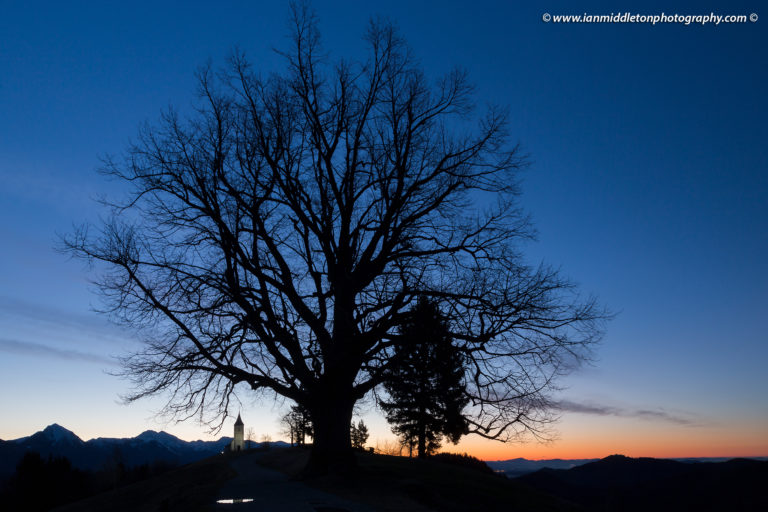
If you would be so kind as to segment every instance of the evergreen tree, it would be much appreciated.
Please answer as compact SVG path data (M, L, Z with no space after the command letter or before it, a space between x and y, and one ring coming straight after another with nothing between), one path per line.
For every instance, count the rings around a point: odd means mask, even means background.
M351 443L353 448L359 450L364 450L366 443L369 437L369 432L367 427L361 419L356 426L352 421L350 428L350 433Z
M394 433L412 450L416 445L420 459L430 455L440 447L443 436L455 444L468 430L469 425L462 411L469 401L465 393L464 372L464 358L453 342L446 322L436 304L422 297L401 326L397 362L389 372L385 385L389 400L380 402Z

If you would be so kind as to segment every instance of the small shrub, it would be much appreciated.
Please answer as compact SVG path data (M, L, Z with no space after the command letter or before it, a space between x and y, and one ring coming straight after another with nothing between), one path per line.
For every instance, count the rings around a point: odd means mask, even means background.
M433 460L442 463L467 467L488 474L498 475L485 462L473 456L467 454L447 453L438 453L430 457L430 460Z

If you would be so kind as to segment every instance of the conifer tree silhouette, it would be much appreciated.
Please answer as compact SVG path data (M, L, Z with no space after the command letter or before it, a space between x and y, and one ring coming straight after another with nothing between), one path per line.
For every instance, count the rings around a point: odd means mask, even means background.
M464 373L464 357L454 344L445 320L436 304L421 297L401 329L400 362L392 369L385 385L390 400L380 402L394 433L398 434L406 446L416 446L420 458L430 455L440 447L443 436L455 444L468 430L468 423L462 413L469 401L465 392Z

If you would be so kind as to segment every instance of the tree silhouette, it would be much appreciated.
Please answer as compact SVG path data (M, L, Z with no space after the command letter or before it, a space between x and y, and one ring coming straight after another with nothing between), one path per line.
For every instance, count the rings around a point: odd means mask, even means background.
M306 442L306 437L312 437L313 433L311 417L308 410L303 405L294 405L288 413L284 415L281 421L285 432L290 436L292 446L295 442L298 446L304 446Z
M95 490L91 477L88 473L72 467L71 462L65 457L56 457L49 455L46 460L36 452L26 452L17 464L16 471L11 477L0 489L0 497L3 510L45 511L82 498Z
M441 445L443 435L455 444L469 429L469 424L462 412L469 402L464 381L465 359L453 342L448 326L437 305L422 297L418 302L400 329L401 340L398 348L399 364L390 368L384 387L390 399L379 401L389 422L394 425L392 429L411 450L416 445L418 457L423 458L434 453Z
M292 8L293 49L285 53L285 72L263 79L239 53L220 74L206 68L199 73L200 101L188 118L171 110L155 126L144 127L123 158L108 158L102 171L131 187L128 199L114 202L111 217L96 226L82 226L63 241L71 253L97 264L97 282L107 310L118 321L143 332L146 348L123 361L125 370L136 386L128 401L163 392L168 398L166 411L181 419L197 417L220 429L237 389L284 396L309 409L315 433L308 471L344 470L354 463L349 430L354 404L381 384L395 356L397 327L419 296L439 299L449 317L452 335L467 356L467 392L471 399L470 431L491 439L509 440L529 432L539 435L548 421L548 393L557 377L589 354L587 348L599 338L603 312L550 267L528 265L520 256L520 244L533 236L527 216L517 207L517 171L524 163L516 146L508 144L505 113L495 107L476 116L472 107L472 89L464 72L455 70L436 82L427 79L406 45L388 23L371 22L365 36L369 56L361 62L342 60L335 63L322 51L315 16L302 5Z
M246 435L247 447L248 450L252 449L253 445L253 444L256 440L256 433L254 428L252 427L248 427L246 431Z
M365 450L365 444L369 437L369 432L367 427L361 418L356 426L353 421L350 425L350 435L352 447L357 450Z

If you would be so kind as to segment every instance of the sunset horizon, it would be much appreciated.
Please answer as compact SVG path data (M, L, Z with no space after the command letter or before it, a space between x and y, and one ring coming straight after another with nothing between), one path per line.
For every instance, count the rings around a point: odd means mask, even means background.
M445 453L465 453L486 461L507 460L521 458L529 460L576 459L600 459L613 455L622 455L634 458L646 457L672 459L707 458L768 458L768 442L762 432L756 429L745 436L738 442L718 443L718 436L714 434L707 440L680 439L686 434L678 434L678 438L665 440L667 445L641 435L641 439L627 440L621 439L621 434L611 441L584 436L569 440L562 438L543 443L533 441L508 444L469 437L462 440L456 445L445 443L439 451ZM232 437L233 418L216 434L211 434L201 429L197 435L191 433L194 429L185 429L180 434L178 426L147 423L144 429L133 431L109 429L104 432L90 432L86 434L62 422L54 421L21 435L0 433L0 439L8 441L25 437L41 431L48 426L56 424L70 431L86 442L100 438L133 438L146 431L163 431L187 442L198 441L214 441L224 437ZM396 445L398 439L389 434L374 429L368 444L373 448ZM268 432L255 432L257 442L266 433L273 442L279 441L288 442L287 438L276 431ZM247 410L242 413L245 421L249 416ZM403 448L402 456L407 456L407 449ZM697 446L697 442L708 445L705 447Z

